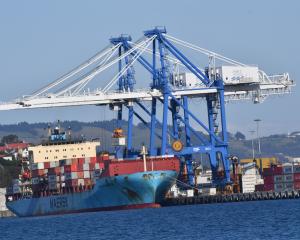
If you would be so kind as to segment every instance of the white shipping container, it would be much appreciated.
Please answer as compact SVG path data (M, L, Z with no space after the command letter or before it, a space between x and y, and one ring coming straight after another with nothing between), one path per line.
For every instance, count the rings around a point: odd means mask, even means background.
M60 167L60 173L64 174L64 167L62 167L64 166Z
M63 175L61 176L60 177L60 181L63 182L65 181L65 176Z
M98 163L96 163L94 169L96 170L100 170L100 164Z
M51 161L50 164L50 168L58 167L59 166L59 162L57 161Z
M64 174L65 178L65 180L69 180L76 179L78 178L77 173L78 172L69 172Z
M84 163L83 166L83 171L89 171L90 169L89 168L89 164L88 163Z
M65 161L65 165L71 165L72 163L72 159L66 159Z
M90 178L90 172L88 171L84 171L84 178Z
M193 189L189 189L185 191L187 192L187 197L193 197L194 195L194 190Z
M39 170L44 169L44 163L42 162L38 163L32 163L31 168L31 170Z
M82 185L83 187L84 183L84 179L78 179L78 185Z
M126 141L125 137L121 137L117 138L112 138L112 145L115 146L125 146L126 145Z
M90 162L90 157L86 157L84 162L86 163L90 163L91 161Z

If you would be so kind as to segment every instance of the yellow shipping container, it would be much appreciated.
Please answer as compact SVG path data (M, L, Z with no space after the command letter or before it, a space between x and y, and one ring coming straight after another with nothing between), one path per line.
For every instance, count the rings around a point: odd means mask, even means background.
M251 159L253 158L245 159L240 159L240 164L244 164L254 162L256 162L257 167L262 169L264 168L268 168L272 165L270 164L278 164L278 159L275 157L270 157L268 158L259 158Z

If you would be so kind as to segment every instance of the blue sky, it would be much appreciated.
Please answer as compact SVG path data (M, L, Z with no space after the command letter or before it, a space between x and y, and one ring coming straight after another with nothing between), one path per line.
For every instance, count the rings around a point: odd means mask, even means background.
M54 0L48 1L12 1L0 1L0 58L1 78L0 101L8 101L23 95L28 94L54 80L61 75L106 46L111 36L117 36L121 33L130 33L135 40L142 35L142 31L157 25L164 25L171 35L245 63L256 64L262 69L271 74L289 72L291 77L296 80L300 75L300 33L299 28L300 16L300 1L259 0L245 1L232 0L222 1L196 1L189 0L183 1L169 0L161 1L157 0L147 1L130 0L126 1L74 1L69 0L61 1ZM291 95L269 98L263 104L255 105L249 102L235 102L227 105L228 126L230 131L241 131L245 133L255 128L253 118L262 118L262 134L266 135L274 133L286 133L300 129L300 113L298 105L300 99L299 86L295 86ZM0 112L0 123L15 123L21 121L35 122L40 121L54 121L58 119L75 119L85 121L108 119L111 114L107 114L106 118L96 107L79 108Z

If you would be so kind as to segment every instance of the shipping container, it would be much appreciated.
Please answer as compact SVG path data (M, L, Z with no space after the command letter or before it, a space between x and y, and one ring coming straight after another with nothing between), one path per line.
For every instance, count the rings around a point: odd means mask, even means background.
M67 172L64 174L66 182L68 180L70 180L77 179L78 178L77 173L78 172Z
M285 166L283 166L283 173L286 174L292 174L293 172L293 166L287 165Z
M32 163L31 168L31 170L39 170L44 169L44 163L42 162L38 163Z
M263 175L266 176L279 175L283 173L283 171L282 167L274 166L273 166L269 168L264 168L263 171Z
M78 171L78 165L76 164L72 164L70 165L65 165L64 168L64 173L70 172L74 172Z
M89 165L89 163L85 163L84 165L83 163L83 171L89 171L90 170Z
M296 182L294 182L294 189L296 190L300 190L300 181Z
M283 191L284 187L284 184L282 183L275 183L274 186L274 191L279 192Z
M78 171L80 172L77 172L78 179L83 178L84 178L84 172L82 171Z
M257 184L259 185L255 185L255 192L260 192L264 191L264 184Z
M48 175L48 181L51 182L55 182L59 181L59 176L53 175Z
M65 181L65 186L68 187L74 187L78 186L78 179L70 179Z
M43 176L47 173L45 170L46 169L34 169L36 170L32 170L31 173L32 177L36 177Z
M48 169L48 174L51 175L59 175L60 173L61 168L59 167L53 167Z
M59 162L57 161L51 161L50 164L50 168L54 168L59 166Z
M293 176L295 182L298 181L300 181L300 173L294 173Z
M40 182L39 177L35 177L31 179L31 183L34 185L41 183Z
M46 169L50 168L50 162L44 162L44 168Z
M294 165L293 170L294 173L300 173L300 165Z
M271 185L269 184L274 184L274 177L272 176L264 176L264 184Z
M86 178L90 178L90 172L88 171L84 171L84 176L85 180Z
M283 185L284 189L284 190L288 191L293 190L294 185L293 182L288 182L290 183L284 183L284 187Z
M283 175L274 175L274 181L275 185L277 183L279 183L283 182Z
M56 182L49 182L48 186L49 190L55 190L59 189L60 186L61 185Z
M85 159L83 158L78 158L78 163L79 165L83 165L85 163Z
M287 174L283 175L283 181L286 182L293 182L294 178L293 179L293 174Z

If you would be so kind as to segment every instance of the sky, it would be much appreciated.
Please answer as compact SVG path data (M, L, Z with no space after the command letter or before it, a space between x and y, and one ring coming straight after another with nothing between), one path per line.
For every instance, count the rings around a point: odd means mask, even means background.
M300 33L299 29L300 15L300 1L260 0L242 1L238 0L214 1L187 0L183 1L171 0L160 0L144 1L140 0L114 1L96 0L78 1L74 0L22 1L12 0L8 1L0 0L0 62L1 76L0 101L6 102L31 93L55 79L94 54L108 44L109 38L124 33L128 33L135 39L141 37L144 30L150 29L156 26L166 26L169 34L247 64L256 64L268 74L274 74L288 72L296 82L300 75ZM271 97L261 104L254 104L242 101L226 104L228 130L232 132L240 131L248 135L250 130L255 129L254 119L258 118L262 120L260 130L262 136L278 133L287 133L300 130L300 113L298 105L300 98L300 85L293 88L292 94L278 97ZM84 121L107 120L114 114L102 111L95 107L75 107L50 109L0 112L0 124L9 124L23 121L32 122L64 120L77 120Z

